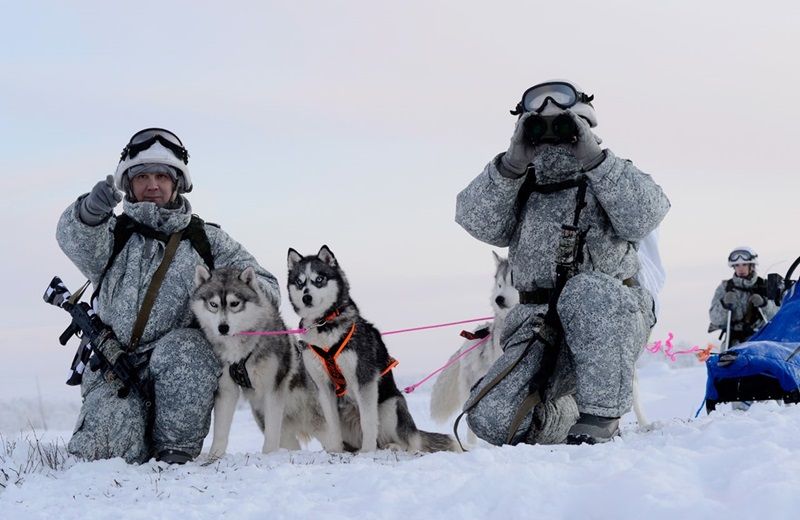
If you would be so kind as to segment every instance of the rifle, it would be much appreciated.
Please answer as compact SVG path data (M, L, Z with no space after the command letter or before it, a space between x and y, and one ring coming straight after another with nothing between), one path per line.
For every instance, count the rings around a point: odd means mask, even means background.
M579 266L583 261L583 247L588 229L582 231L576 226L563 224L556 256L556 277L555 286L545 315L540 319L541 323L535 336L544 346L542 358L539 371L533 376L530 382L530 394L539 393L540 400L545 401L545 390L554 371L564 333L561 322L556 310L556 305L562 291L568 280L577 274Z
M502 371L483 387L455 420L453 430L457 441L461 444L457 430L460 419L479 403L481 399L517 366L537 342L542 343L542 355L538 370L528 382L528 395L523 399L510 423L506 444L512 444L525 417L540 403L546 400L545 392L556 365L564 332L556 308L557 301L568 280L577 274L584 259L583 250L590 227L583 230L578 227L580 214L586 205L585 196L587 188L587 182L585 176L579 179L551 185L533 186L524 195L526 201L531 192L551 193L568 188L577 187L575 212L572 224L562 224L555 261L556 267L556 276L555 285L549 299L547 312L536 316L533 335L519 355ZM540 428L535 414L529 428Z
M73 335L88 339L88 344L79 346L76 359L81 358L83 348L93 351L108 382L118 379L122 385L117 397L126 398L132 388L144 401L147 407L151 402L146 386L139 378L123 346L118 340L112 329L103 322L88 303L73 301L76 300L59 277L55 276L50 283L43 296L45 302L63 309L71 315L72 320L69 326L59 337L60 344L65 345Z

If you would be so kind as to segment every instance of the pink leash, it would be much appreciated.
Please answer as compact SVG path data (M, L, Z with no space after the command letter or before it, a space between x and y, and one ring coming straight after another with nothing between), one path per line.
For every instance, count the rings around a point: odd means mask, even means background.
M676 354L688 354L701 350L696 346L688 350L677 351L673 351L674 347L672 343L673 335L670 331L667 339L664 343L657 341L653 344L647 344L645 348L652 353L655 353L662 349L662 344L666 347L663 353L673 361L676 361ZM492 317L487 317L446 323L396 330L382 333L382 335L387 335L403 333L450 326L480 321L489 321L495 319ZM465 355L485 342L490 336L490 334L477 343L417 383L405 388L404 393L411 393L418 387ZM237 333L243 335L270 335L293 334L305 334L309 330L303 328L280 331L244 331Z
M411 393L419 386L423 384L432 377L449 366L468 353L482 344L490 338L491 333L474 345L417 383L403 389L405 393ZM492 317L487 317L439 324L385 332L381 335L386 335L417 331L481 321L485 321L495 319ZM269 335L292 334L305 334L308 329L300 328L291 330L279 331L244 331L237 333L241 335Z
M443 327L480 321L492 320L494 317L486 317L460 321L413 328L391 331L382 333L382 335L388 335L409 332ZM237 333L241 335L270 335L293 334L305 334L309 329L300 328L298 329L280 331L244 331Z
M668 337L665 343L664 354L674 362L676 361L676 355L681 354L689 354L701 350L697 345L687 350L673 351L674 347L672 343L674 336L672 332L668 332ZM662 343L659 339L652 346L648 343L645 348L652 353L656 353L661 349Z
M454 363L459 359L488 340L492 336L489 334L474 345L447 363L443 366L432 373L417 383L407 387L404 389L404 393L409 393L413 392L416 388L424 383L429 379L446 368Z

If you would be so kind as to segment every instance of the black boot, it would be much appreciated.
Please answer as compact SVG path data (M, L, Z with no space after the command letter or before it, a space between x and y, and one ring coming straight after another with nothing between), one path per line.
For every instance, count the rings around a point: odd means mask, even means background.
M165 462L169 464L184 464L193 460L191 456L185 452L178 450L170 449L159 451L157 459L161 461Z
M620 433L619 426L619 418L611 418L581 413L577 422L570 429L567 436L567 444L591 444L604 443L609 441Z

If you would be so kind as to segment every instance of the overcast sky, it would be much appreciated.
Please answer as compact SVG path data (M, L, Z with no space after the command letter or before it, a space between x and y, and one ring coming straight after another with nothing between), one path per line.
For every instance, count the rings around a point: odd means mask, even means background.
M760 254L760 273L784 272L800 253L796 227L800 131L798 8L793 1L688 1L661 2L580 0L563 4L530 1L239 1L47 2L4 2L0 10L0 169L5 199L0 205L3 301L0 316L0 346L23 361L15 377L65 372L76 346L59 347L56 336L67 326L67 315L42 303L42 291L56 273L73 289L85 281L58 249L53 235L59 214L78 196L115 169L122 148L134 131L155 125L176 131L188 148L195 189L189 197L196 214L218 223L274 273L285 291L287 248L309 255L327 243L349 275L355 299L365 315L383 331L488 316L493 269L492 247L474 240L454 222L455 197L496 153L506 150L515 120L509 113L527 87L551 78L570 78L593 95L603 144L654 177L673 203L661 229L661 249L668 276L653 340L673 334L677 340L703 346L717 337L706 332L710 300L718 283L732 274L725 257L734 246L749 245ZM423 374L438 368L459 345L458 328L393 336L386 343L404 371ZM284 305L286 321L295 326L298 318Z

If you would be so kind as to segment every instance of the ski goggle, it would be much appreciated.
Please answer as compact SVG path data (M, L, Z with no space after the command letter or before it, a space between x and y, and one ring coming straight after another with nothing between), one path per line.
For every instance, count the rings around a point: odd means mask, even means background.
M188 165L189 154L179 138L173 133L167 130L159 128L148 128L135 133L122 152L120 162L128 158L133 159L141 152L151 147L155 142L159 142L163 146L168 149L180 160Z
M539 112L543 110L548 101L560 108L565 110L579 103L589 103L594 99L594 95L590 96L578 91L570 84L566 82L548 82L531 87L523 93L522 100L516 107L516 113L529 112Z
M731 252L728 259L729 264L733 265L739 263L746 263L753 262L758 256L746 250L736 250Z

